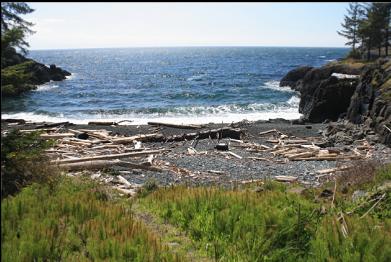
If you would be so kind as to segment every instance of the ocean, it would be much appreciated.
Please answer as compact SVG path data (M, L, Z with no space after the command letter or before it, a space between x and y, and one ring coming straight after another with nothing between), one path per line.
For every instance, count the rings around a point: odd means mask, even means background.
M73 74L64 81L55 81L39 86L37 90L28 92L17 98L2 98L2 118L20 118L33 121L49 121L53 122L68 121L81 124L90 121L105 120L109 121L132 120L132 124L144 124L150 121L160 121L176 123L230 123L246 119L250 121L278 118L295 119L301 117L298 111L299 95L287 87L279 87L279 80L290 70L301 65L320 66L328 62L344 57L349 50L345 48L248 47L179 47L163 48L76 49L72 50L43 50L31 51L27 56L45 64L55 64Z

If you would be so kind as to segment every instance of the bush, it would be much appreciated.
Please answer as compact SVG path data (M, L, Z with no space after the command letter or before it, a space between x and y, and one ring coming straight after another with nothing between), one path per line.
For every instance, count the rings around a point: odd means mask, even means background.
M7 67L1 70L1 87L2 95L6 96L10 96L17 95L25 91L34 89L36 87L29 82L32 76L29 72L29 68L33 65L33 61L28 61L23 63L12 66Z
M2 138L1 147L1 184L2 182L1 195L2 198L20 191L20 189L34 182L42 183L47 183L51 185L55 182L57 170L49 165L48 166L46 157L43 153L43 150L51 146L52 142L39 139L39 132L25 133L23 134L16 130L12 131Z

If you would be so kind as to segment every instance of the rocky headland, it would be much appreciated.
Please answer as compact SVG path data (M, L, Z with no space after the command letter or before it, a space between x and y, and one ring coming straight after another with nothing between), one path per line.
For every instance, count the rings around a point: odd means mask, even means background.
M27 58L14 50L10 50L2 59L1 80L1 88L2 96L15 96L27 91L36 89L37 86L51 81L60 81L66 79L66 75L70 77L71 73L58 67L52 63L49 67L32 59Z
M330 63L320 68L316 68L305 66L294 69L281 79L280 86L288 86L300 93L300 97L299 112L304 115L297 123L306 123L304 122L317 123L325 122L330 124L325 132L333 141L349 143L357 139L361 139L365 137L374 142L380 142L390 146L391 142L391 59L379 59L373 62L362 62L351 60L346 60Z

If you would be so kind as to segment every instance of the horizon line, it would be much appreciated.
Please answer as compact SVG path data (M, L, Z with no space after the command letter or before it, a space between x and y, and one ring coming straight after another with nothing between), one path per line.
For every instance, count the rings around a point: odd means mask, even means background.
M69 50L92 49L120 49L143 48L184 48L207 47L211 48L231 47L239 47L243 48L247 47L251 48L252 47L258 47L281 48L340 48L349 49L349 47L333 46L282 46L260 45L182 45L178 46L172 45L173 46L169 45L165 46L164 45L160 46L134 46L112 47L88 47L66 48L41 48L31 49L27 51L39 51L62 50Z

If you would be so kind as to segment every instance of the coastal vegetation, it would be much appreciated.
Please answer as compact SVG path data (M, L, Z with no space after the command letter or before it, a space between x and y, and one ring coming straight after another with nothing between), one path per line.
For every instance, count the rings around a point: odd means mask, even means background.
M56 178L56 169L50 168L47 163L47 158L43 153L43 151L52 145L53 141L43 140L39 138L39 132L34 132L26 134L23 134L17 131L11 131L5 136L2 135L1 140L1 198L3 198L16 193L26 186L36 182L48 184L52 184Z
M2 261L141 261L182 261L179 256L168 252L168 248L139 221L133 217L131 202L118 197L103 186L90 181L65 177L61 177L54 190L46 184L33 184L23 189L19 194L2 200L1 209L2 245Z
M2 2L1 5L1 92L3 97L12 97L36 88L36 85L54 80L56 81L65 79L71 73L51 65L50 68L31 59L26 58L28 51L29 44L25 39L27 35L34 33L31 29L33 24L23 19L21 16L35 11L27 4L22 2Z
M365 179L354 181L354 177L347 174L335 182L337 186L333 193L333 183L320 189L306 189L283 185L276 182L265 181L254 188L229 190L218 188L188 188L183 186L160 189L141 199L141 203L165 221L181 228L195 241L196 245L216 261L361 261L388 261L391 257L390 238L391 228L390 203L390 191L383 192L380 186L382 182L391 180L391 165L374 173L369 168L366 174L361 174ZM357 189L368 189L367 197L352 200L352 195ZM384 194L388 200L368 211L374 203L374 196Z
M342 25L343 29L337 33L347 38L346 45L353 47L349 55L349 57L360 59L365 55L367 60L369 60L374 56L373 49L378 49L377 57L389 55L389 47L391 39L390 27L391 27L391 3L361 3L355 2L349 4L348 13L345 17Z
M266 179L244 185L222 186L188 186L184 185L160 186L156 180L148 180L138 191L135 197L129 199L113 188L92 180L88 173L81 172L77 175L63 171L49 161L46 152L56 142L42 139L40 131L22 132L9 129L2 133L1 150L1 193L2 261L188 261L190 256L196 261L206 260L204 256L212 261L391 261L391 165L362 160L353 163L353 167L330 177L329 181L316 188L304 186L298 182L281 183ZM345 19L343 35L347 37L352 48L351 58L332 63L322 70L306 68L292 82L300 91L314 87L324 90L329 88L332 100L336 101L336 88L342 82L331 77L332 73L359 75L369 62L354 59L366 55L370 58L373 47L383 48L388 56L389 26L385 24L386 19L390 19L389 4L374 4L365 5L351 4L349 14ZM3 95L13 96L34 88L41 80L61 79L62 75L54 65L47 69L16 52L26 53L28 44L25 40L26 34L31 33L31 24L19 16L33 11L26 3L8 3L1 4L2 12L1 90ZM361 79L362 83L368 83L390 101L390 79L387 74L391 65L388 61L367 72L368 76ZM351 99L356 89L350 79L341 81L352 89L346 103L345 113L352 111ZM376 111L385 115L387 111L387 103L378 103ZM196 132L190 140L198 141L205 133L212 142L210 133ZM110 142L107 134L90 132L97 138ZM109 169L100 171L111 177L119 175L118 171ZM77 139L71 134L74 144L89 144L87 140ZM192 147L191 155L196 157L199 152ZM216 131L216 138L223 138L223 132ZM323 110L316 112L324 118L325 114ZM185 175L188 170L176 168ZM386 123L387 119L380 119L377 123ZM311 77L301 80L308 72ZM97 147L114 146L108 143ZM37 67L41 72L38 78L36 72ZM75 132L87 136L88 132ZM131 143L138 141L133 135ZM362 108L360 99L356 106ZM170 232L166 232L167 226L171 227ZM152 164L153 156L147 163ZM242 144L238 136L236 142ZM336 118L342 113L337 111Z

